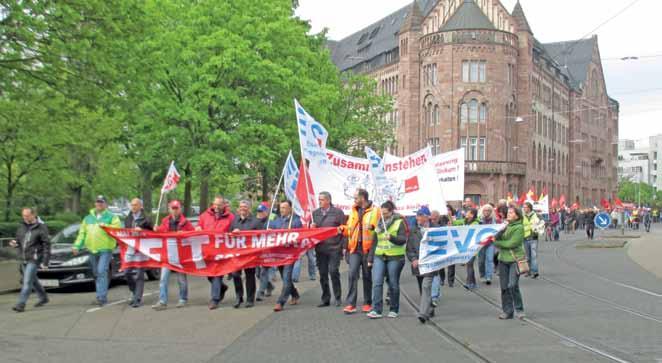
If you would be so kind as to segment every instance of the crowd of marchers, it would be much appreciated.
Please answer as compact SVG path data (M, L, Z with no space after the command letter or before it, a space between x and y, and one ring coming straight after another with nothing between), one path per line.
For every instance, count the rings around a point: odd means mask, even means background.
M319 208L313 211L309 227L336 227L338 235L321 242L302 256L296 263L277 267L256 267L233 272L230 276L208 276L210 287L208 308L215 311L222 302L228 289L225 280L233 280L236 298L232 306L250 308L270 297L275 289L276 270L280 274L281 288L273 310L279 313L288 305L299 305L300 295L295 285L299 279L303 258L307 256L309 279L315 280L318 269L321 292L319 307L340 306L345 314L365 313L370 319L397 318L400 312L400 278L407 261L417 281L420 298L418 318L424 324L434 315L444 286L455 287L456 266L449 266L433 273L421 274L418 268L419 248L426 229L435 227L486 224L506 224L504 228L465 265L466 277L463 287L470 290L478 288L480 283L490 285L497 278L501 292L502 312L499 319L523 318L525 314L519 283L520 276L539 277L539 266L537 256L538 240L551 229L553 239L568 223L577 224L577 212L569 216L553 210L546 216L538 215L529 202L520 206L503 200L478 206L467 198L457 210L448 204L446 214L423 206L411 217L405 217L395 212L397 206L390 200L380 205L373 204L366 190L359 189L355 192L353 208L348 216L333 205L331 194L324 192L318 194ZM292 202L285 200L276 207L262 203L253 208L251 201L241 200L236 211L232 211L227 200L221 196L215 197L212 205L200 215L198 225L194 226L183 213L180 201L169 201L167 216L155 224L143 209L141 199L132 199L130 212L123 222L108 210L106 197L97 196L94 207L83 220L73 248L74 255L87 249L95 278L96 297L92 305L103 306L108 303L109 276L108 269L116 242L101 226L170 232L199 230L223 233L253 230L305 228L300 217L293 213ZM19 249L23 274L22 285L18 301L13 310L23 313L30 293L34 290L38 297L35 308L49 303L49 297L36 276L39 269L49 269L50 243L48 228L33 208L24 208L16 237L10 244ZM172 274L177 275L178 291L177 309L188 305L188 275L161 268L158 297L151 308L158 311L167 309L169 305L169 279ZM135 308L143 307L144 269L132 268L124 272L131 295L129 305ZM344 297L339 268L343 260L348 266L346 293ZM582 220L592 238L592 211L585 211ZM362 304L359 305L359 281L362 287ZM521 261L527 261L527 270L521 270ZM479 281L475 278L477 264ZM386 299L384 289L385 282L387 286Z

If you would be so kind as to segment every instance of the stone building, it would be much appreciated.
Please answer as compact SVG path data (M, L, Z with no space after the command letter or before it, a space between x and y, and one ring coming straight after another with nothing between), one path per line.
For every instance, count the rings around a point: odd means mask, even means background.
M564 194L569 202L579 198L583 205L597 204L602 197L610 199L617 187L618 103L607 96L597 37L573 41L544 44L537 41L519 1L510 12L497 0L416 0L412 4L341 40L329 42L333 60L340 70L368 74L377 80L381 91L393 95L395 111L387 118L396 129L397 142L390 151L403 156L430 144L435 154L464 146L466 150L465 194L473 198L493 201L511 192L516 195L534 186L537 191L547 190L554 198ZM538 6L552 6L541 2Z

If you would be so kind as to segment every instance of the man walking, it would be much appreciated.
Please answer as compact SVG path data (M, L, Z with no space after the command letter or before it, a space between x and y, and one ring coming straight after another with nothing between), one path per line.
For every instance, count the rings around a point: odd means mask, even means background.
M241 231L258 230L262 229L260 221L253 217L250 212L251 208L251 202L247 200L242 200L239 204L237 217L233 221L230 228L233 234ZM246 308L251 308L254 306L256 290L256 268L248 268L243 270L245 276L246 294ZM233 308L239 308L244 301L244 288L242 280L242 270L233 273L232 275L235 288L236 301Z
M159 226L154 228L156 232L178 232L193 231L195 227L186 219L181 210L181 204L178 200L174 200L169 203L169 215L164 218ZM161 270L159 289L159 302L152 306L153 309L158 311L167 309L168 297L168 288L170 275L172 271L164 266ZM181 273L177 273L179 289L179 300L176 308L182 308L186 306L188 301L188 283L186 274Z
M529 202L525 202L523 209L524 246L530 269L529 276L532 276L535 280L539 275L537 255L538 236L534 230L541 221L535 212L531 203Z
M270 297L275 287L271 281L275 274L275 269L271 267L258 267L256 273L259 283L256 299L258 301L263 301L265 297ZM267 225L271 216L268 204L261 203L257 208L256 215L259 225L259 229L267 229Z
M375 230L381 215L379 207L374 205L369 199L369 195L367 191L363 189L359 189L355 192L354 199L354 204L346 227L343 232L348 239L346 253L346 260L349 265L349 290L346 299L346 305L343 310L345 314L353 314L357 312L356 306L358 291L358 282L359 274L361 274L363 279L363 292L364 304L361 310L365 313L371 312L372 306L372 261L369 260L369 253L376 238Z
M232 222L235 218L225 200L222 196L216 196L211 207L199 216L199 224L196 230L200 231L202 230L217 233L229 233ZM223 299L228 288L223 281L223 276L207 277L211 284L211 298L208 306L210 310L217 309L219 304ZM238 308L241 303L238 296L234 305Z
M107 234L101 227L106 226L117 228L121 228L121 222L118 216L112 214L107 208L107 201L104 196L98 195L95 201L95 208L91 210L81 223L78 235L73 247L73 254L77 255L82 248L87 249L90 253L90 261L95 278L96 292L96 299L92 305L102 306L108 303L107 297L109 285L109 269L113 251L116 247L116 240Z
M331 280L335 304L338 308L341 304L341 285L339 269L340 263L342 256L342 233L323 241L315 247L316 257L320 278L320 284L322 291L321 302L317 307L326 307L330 306L331 294L329 283L329 276ZM320 207L311 213L313 221L312 228L335 227L339 227L344 224L345 217L343 211L333 206L330 193L326 192L320 192L318 199Z
M126 218L124 224L125 228L140 230L152 230L154 225L143 209L143 203L141 199L135 198L130 203L131 210ZM127 283L132 295L129 305L134 308L142 307L142 300L144 288L144 277L145 271L141 268L128 268L125 274Z
M299 301L300 297L292 279L293 264L282 266L278 267L283 284L281 293L273 310L276 312L281 312L291 295L290 305L297 305ZM300 218L293 213L291 201L288 200L280 204L280 216L270 225L270 229L298 229L303 227Z
M30 293L34 289L38 295L38 302L33 306L40 307L49 302L48 296L36 276L38 268L47 269L50 255L50 240L47 226L37 217L34 209L30 208L23 208L22 213L22 222L20 223L16 233L16 240L10 241L10 246L20 249L19 254L22 265L23 276L21 289L18 302L12 309L17 312L23 312Z

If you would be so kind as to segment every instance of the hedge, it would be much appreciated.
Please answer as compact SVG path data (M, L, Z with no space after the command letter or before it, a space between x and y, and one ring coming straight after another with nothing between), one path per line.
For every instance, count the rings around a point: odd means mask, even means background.
M19 222L0 222L0 238L11 238L15 237L16 230ZM56 234L72 223L67 221L57 220L50 220L46 222L49 229L49 233L52 235Z

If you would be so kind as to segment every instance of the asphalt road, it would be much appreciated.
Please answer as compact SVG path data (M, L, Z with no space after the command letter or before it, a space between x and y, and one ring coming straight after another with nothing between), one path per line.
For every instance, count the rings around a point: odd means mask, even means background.
M156 313L147 306L138 309L129 308L124 301L128 296L127 286L120 284L111 288L110 299L113 304L97 310L88 304L95 298L92 291L57 292L51 294L52 303L40 309L31 309L31 300L25 313L17 314L10 310L16 299L16 294L0 295L0 362L75 362L84 361L107 362L129 361L152 362L355 362L396 362L429 360L448 362L662 362L662 281L629 259L624 249L575 249L574 244L581 235L577 234L559 242L542 242L540 250L542 280L523 279L521 285L528 319L524 321L501 321L497 320L499 296L497 284L481 286L475 294L459 287L443 289L443 298L433 325L420 325L407 299L418 301L418 291L408 266L403 270L401 312L400 318L371 321L361 314L346 317L339 308L316 308L320 294L317 282L307 281L298 285L303 292L301 304L276 314L271 311L274 297L252 309L233 309L230 305L234 298L230 291L220 310L208 311L207 306L209 285L205 278L190 278L190 306ZM147 282L146 305L156 301L157 282ZM175 299L176 283L172 278L171 299ZM458 277L464 277L464 267L458 267ZM652 231L662 238L662 229Z

